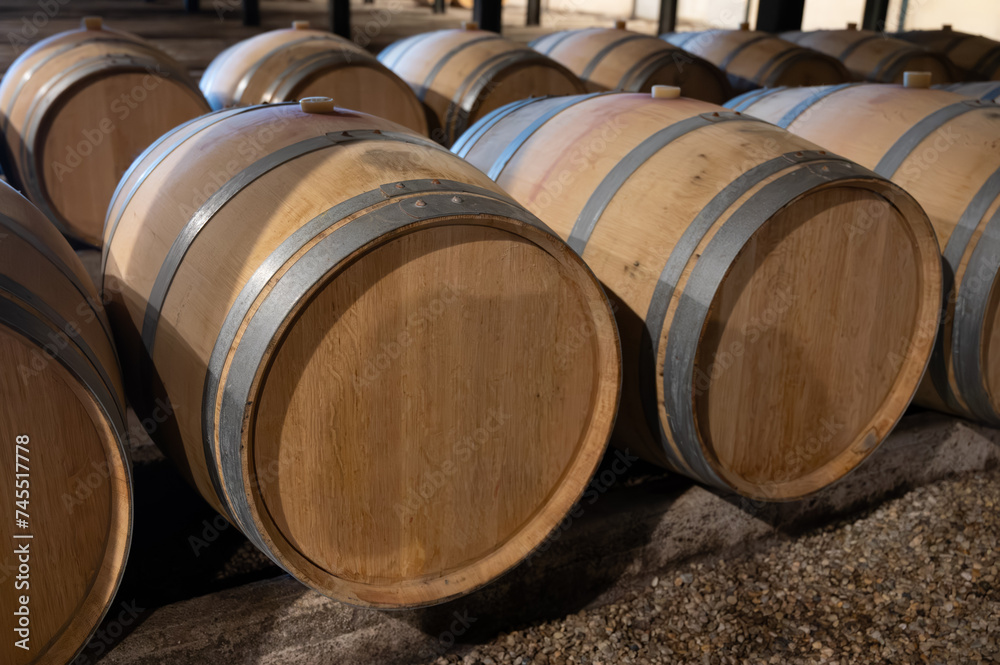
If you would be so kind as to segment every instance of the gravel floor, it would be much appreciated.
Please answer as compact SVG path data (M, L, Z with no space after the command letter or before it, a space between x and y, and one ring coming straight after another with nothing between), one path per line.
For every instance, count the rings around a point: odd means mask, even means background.
M505 634L471 651L449 655L433 662L493 665L657 663L790 663L1000 663L1000 585L996 555L1000 530L1000 471L989 471L917 489L863 516L785 540L773 541L760 549L734 558L691 563L655 580L620 603Z

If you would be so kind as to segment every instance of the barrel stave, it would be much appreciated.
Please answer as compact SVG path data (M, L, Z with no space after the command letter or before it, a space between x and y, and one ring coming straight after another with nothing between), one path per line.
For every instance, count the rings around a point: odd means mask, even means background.
M710 484L758 498L785 499L810 493L841 476L867 456L891 429L913 395L929 354L940 295L940 265L933 233L915 202L897 188L860 167L761 121L686 99L658 100L643 96L614 94L569 100L543 100L515 108L471 130L461 152L550 225L584 256L615 301L627 367L619 435L645 457ZM853 354L848 368L832 348L858 332L856 318L817 313L793 292L800 286L839 312L855 301L871 303L873 313L891 301L898 289L886 274L852 281L847 289L830 277L853 267L886 261L886 247L893 247L895 268L913 279L882 332L860 342L868 355ZM742 351L721 381L700 385L715 363L757 317L779 308L789 323L758 332L768 340L757 351ZM886 220L876 231L845 239L844 229L857 221L858 210L878 205ZM742 413L781 413L765 423L734 423L733 403L751 403ZM861 396L853 384L856 374L876 367L878 373ZM842 419L832 434L816 429L822 417ZM792 347L804 351L784 358L760 350ZM784 391L790 380L809 398L798 401ZM896 367L885 361L889 352L902 354L906 361ZM749 252L724 259L719 253L742 246ZM557 112L538 127L542 106ZM710 279L727 265L729 269L718 284ZM641 434L639 423L648 423L652 436ZM831 377L809 386L808 376ZM745 227L758 214L760 228ZM588 198L571 195L576 191L595 192ZM813 258L793 261L797 253Z

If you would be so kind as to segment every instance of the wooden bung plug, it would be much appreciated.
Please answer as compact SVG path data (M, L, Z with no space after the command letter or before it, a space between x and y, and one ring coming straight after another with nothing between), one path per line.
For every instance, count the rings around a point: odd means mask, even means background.
M908 71L904 73L903 85L907 88L930 88L932 80L932 76L931 72L919 71Z
M680 97L681 93L681 88L676 86L662 85L654 85L651 90L651 94L654 99L674 99Z
M307 20L294 20L291 25L292 29L297 30L306 30L310 29L310 22Z
M331 113L335 110L334 101L328 97L310 97L300 100L300 107L303 112L308 113Z
M81 21L82 27L86 30L101 30L103 27L103 21L101 16L86 16Z

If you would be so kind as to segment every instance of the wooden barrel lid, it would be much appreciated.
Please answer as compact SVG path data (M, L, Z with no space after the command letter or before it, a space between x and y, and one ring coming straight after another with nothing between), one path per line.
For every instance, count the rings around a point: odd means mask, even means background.
M35 156L43 165L41 187L57 219L67 220L67 226L79 230L79 237L98 245L108 204L121 176L136 157L166 131L206 112L208 104L187 83L160 76L139 68L95 72L88 84L76 86L55 100L39 126L35 141L28 139L36 148Z
M933 321L930 277L939 273L930 226L911 200L906 214L898 207L903 197L875 183L856 189L847 181L836 187L813 190L798 198L761 226L729 266L710 306L710 315L699 342L695 365L694 408L703 447L717 472L742 493L760 498L783 499L801 496L829 484L855 466L879 444L909 402L926 365L933 336L915 327L914 321ZM863 230L857 226L860 210L879 223Z
M541 237L498 219L483 225L470 216L445 226L431 225L380 245L316 293L278 345L258 397L254 421L251 465L260 482L259 510L274 522L264 525L285 557L302 561L296 573L324 592L376 606L422 605L469 591L489 581L525 556L562 518L583 489L604 447L611 423L601 422L615 403L614 363L607 350L614 336L613 323L589 302L562 258L531 241Z
M85 643L112 600L124 565L128 546L131 510L126 469L118 449L118 442L97 402L59 362L49 360L38 347L8 328L0 327L0 387L5 398L0 419L4 473L0 480L0 491L10 498L0 510L0 535L6 551L0 559L13 572L0 590L0 601L6 609L2 622L9 637L0 648L3 662L19 665L68 662ZM15 501L16 481L28 480L23 513L27 514L23 528ZM19 436L28 436L26 446L15 448ZM27 637L28 652L15 646ZM26 606L27 617L16 616ZM31 587L15 587L15 580Z

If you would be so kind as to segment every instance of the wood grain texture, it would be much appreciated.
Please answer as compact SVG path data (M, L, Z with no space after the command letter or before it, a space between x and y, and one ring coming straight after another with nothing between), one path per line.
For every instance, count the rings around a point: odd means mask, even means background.
M806 49L768 33L746 30L710 30L701 32L672 33L661 35L661 39L711 62L725 71L735 92L742 92L761 87L822 85L851 81L851 75L837 59L811 49Z
M948 83L958 79L959 74L944 55L913 44L875 31L846 29L783 33L782 37L803 46L825 53L842 61L857 79L886 83L902 83L903 75L906 71L930 71L934 83Z
M7 185L0 183L0 388L0 467L0 492L7 499L0 508L1 565L7 574L0 591L1 625L8 637L0 647L0 661L14 665L67 663L83 647L110 605L125 565L131 532L131 486L123 420L124 402L117 363L98 294L69 245L39 211ZM27 598L29 633L17 635L14 628L24 628L15 613L24 604L22 596ZM19 451L15 446L20 436L29 436L29 443ZM19 528L14 520L27 518L27 528ZM14 644L27 636L26 650ZM36 322L25 327L25 317Z
M291 101L313 96L332 97L339 106L380 116L423 134L427 134L427 119L422 105L408 86L367 51L348 40L331 33L299 26L264 33L238 43L219 54L208 67L200 82L201 89L214 109L227 107Z
M1000 98L1000 81L983 81L979 82L957 83L935 86L936 88L959 94L970 99L981 99L985 101L994 101Z
M779 500L802 496L829 484L858 464L882 441L911 400L930 355L941 292L940 258L933 231L916 202L896 186L779 128L690 99L654 99L649 95L620 93L576 100L541 100L511 109L475 128L457 146L458 152L484 171L579 250L615 301L626 369L618 438L648 459L713 485L759 499ZM594 220L593 231L579 244L581 220ZM537 127L527 140L510 143L529 125ZM850 232L859 219L870 220L865 233ZM606 203L594 209L595 197Z
M280 104L217 112L177 131L138 162L109 213L105 277L113 321L129 368L147 367L149 382L131 372L138 401L159 394L176 406L176 427L163 429L158 441L212 504L231 515L245 533L297 578L332 597L360 605L384 607L417 606L441 601L478 588L520 561L557 525L585 488L610 436L620 384L620 354L611 309L595 278L576 255L500 192L488 178L437 145L387 121L357 112L303 113L298 105ZM317 136L330 144L278 165L233 189L227 203L210 215L178 265L159 312L152 349L141 338L146 310L171 247L202 205L243 170ZM283 246L298 248L275 264L273 277L256 281L249 301L237 297ZM405 220L356 247L346 239L397 218ZM303 237L305 225L336 205L347 206ZM248 397L233 398L230 385L246 374ZM421 209L452 205L455 211L423 219ZM219 379L222 390L205 391L209 377ZM233 315L233 338L219 337ZM334 142L373 129L364 140ZM289 288L303 290L296 299L282 300ZM263 355L241 356L260 342ZM256 336L264 325L276 326L265 338ZM221 469L218 489L211 475Z
M719 68L706 60L688 53L654 37L621 29L589 28L580 30L557 32L540 38L530 43L534 49L558 62L583 79L590 91L624 90L630 92L649 92L653 85L668 85L680 87L684 96L720 104L730 98L731 90L728 81Z
M473 29L459 29L429 32L396 42L379 53L379 60L410 85L427 108L431 124L430 136L448 147L472 124L492 111L514 101L539 96L558 96L586 92L584 84L565 67L527 47L490 32Z
M790 117L789 130L874 169L906 133L942 109L952 109L958 115L932 123L918 141L901 152L902 160L890 177L913 195L927 212L944 253L949 280L956 288L949 294L942 317L941 341L917 399L920 404L992 423L1000 422L1000 367L997 362L997 305L994 285L1000 264L988 249L1000 203L1000 155L996 148L1000 114L994 104L968 103L963 96L941 90L909 89L896 85L856 85L822 96L823 89L775 91L751 101L744 111L775 122L796 108L802 111ZM964 332L955 337L955 325L962 324Z
M0 86L0 129L4 138L3 171L14 185L21 189L65 234L82 242L99 246L104 216L119 178L141 151L167 130L210 109L182 67L159 49L133 35L104 28L69 31L47 38L23 53L8 69Z
M982 78L994 81L1000 81L1000 42L983 36L964 33L944 28L940 30L923 30L898 33L897 37L942 54L949 58L954 65L964 71L970 79Z

